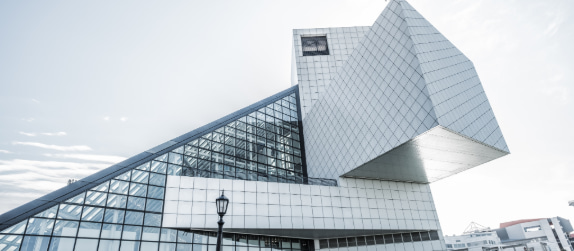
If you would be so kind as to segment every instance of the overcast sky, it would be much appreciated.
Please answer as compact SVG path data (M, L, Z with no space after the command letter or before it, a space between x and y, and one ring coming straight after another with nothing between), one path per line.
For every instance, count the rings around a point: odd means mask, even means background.
M0 202L0 214L65 185L69 178L81 178L285 89L290 86L292 28L305 28L371 25L388 3L382 0L260 1L251 0L235 1L37 1L0 1ZM502 222L520 219L559 216L574 220L574 207L568 207L567 200L574 200L574 111L573 96L574 48L574 0L474 0L409 0L411 4L474 62L486 92L511 151L510 155L432 184L432 190L444 234L461 234L471 221L495 228Z

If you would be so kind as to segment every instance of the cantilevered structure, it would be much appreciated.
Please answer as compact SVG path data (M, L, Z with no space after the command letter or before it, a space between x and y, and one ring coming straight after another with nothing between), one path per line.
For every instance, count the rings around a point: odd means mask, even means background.
M214 233L217 220L214 203L223 188L230 199L223 244L225 250L254 250L283 249L291 251L322 249L445 250L444 243L429 184L508 154L508 149L472 63L410 5L405 0L391 0L372 26L293 30L292 86L284 91L151 149L0 216L0 250L213 250L215 242Z

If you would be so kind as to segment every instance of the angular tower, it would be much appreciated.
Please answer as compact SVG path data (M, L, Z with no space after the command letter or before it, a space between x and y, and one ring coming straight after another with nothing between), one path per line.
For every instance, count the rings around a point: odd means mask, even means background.
M392 0L371 27L355 27L295 30L293 38L293 87L151 149L0 216L0 250L187 250L215 250L217 219L215 200L223 189L230 200L223 237L223 250L252 251L282 249L289 251L312 251L316 249L445 250L444 243L429 183L508 154L508 150L472 63L404 0Z

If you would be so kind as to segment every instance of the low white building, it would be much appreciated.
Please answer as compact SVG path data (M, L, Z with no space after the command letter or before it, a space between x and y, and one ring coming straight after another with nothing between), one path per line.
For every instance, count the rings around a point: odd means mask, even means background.
M484 247L489 248L498 247L501 245L501 241L496 232L491 230L488 230L483 232L467 233L462 235L456 236L445 236L445 241L447 250L459 250L478 251L482 251Z
M499 229L478 231L457 236L445 236L445 242L448 250L488 251L516 250L525 251L574 251L574 247L569 240L569 233L573 231L572 226L568 220L559 217L523 220L501 223Z

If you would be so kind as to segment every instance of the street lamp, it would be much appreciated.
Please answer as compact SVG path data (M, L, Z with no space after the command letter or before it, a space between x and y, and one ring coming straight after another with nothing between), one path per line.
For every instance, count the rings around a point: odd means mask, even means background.
M217 212L220 217L218 224L219 226L217 240L216 251L221 251L222 233L222 228L225 222L223 221L223 217L226 213L228 207L229 201L229 200L225 195L224 197L224 192L223 190L221 196L216 199L216 202Z

